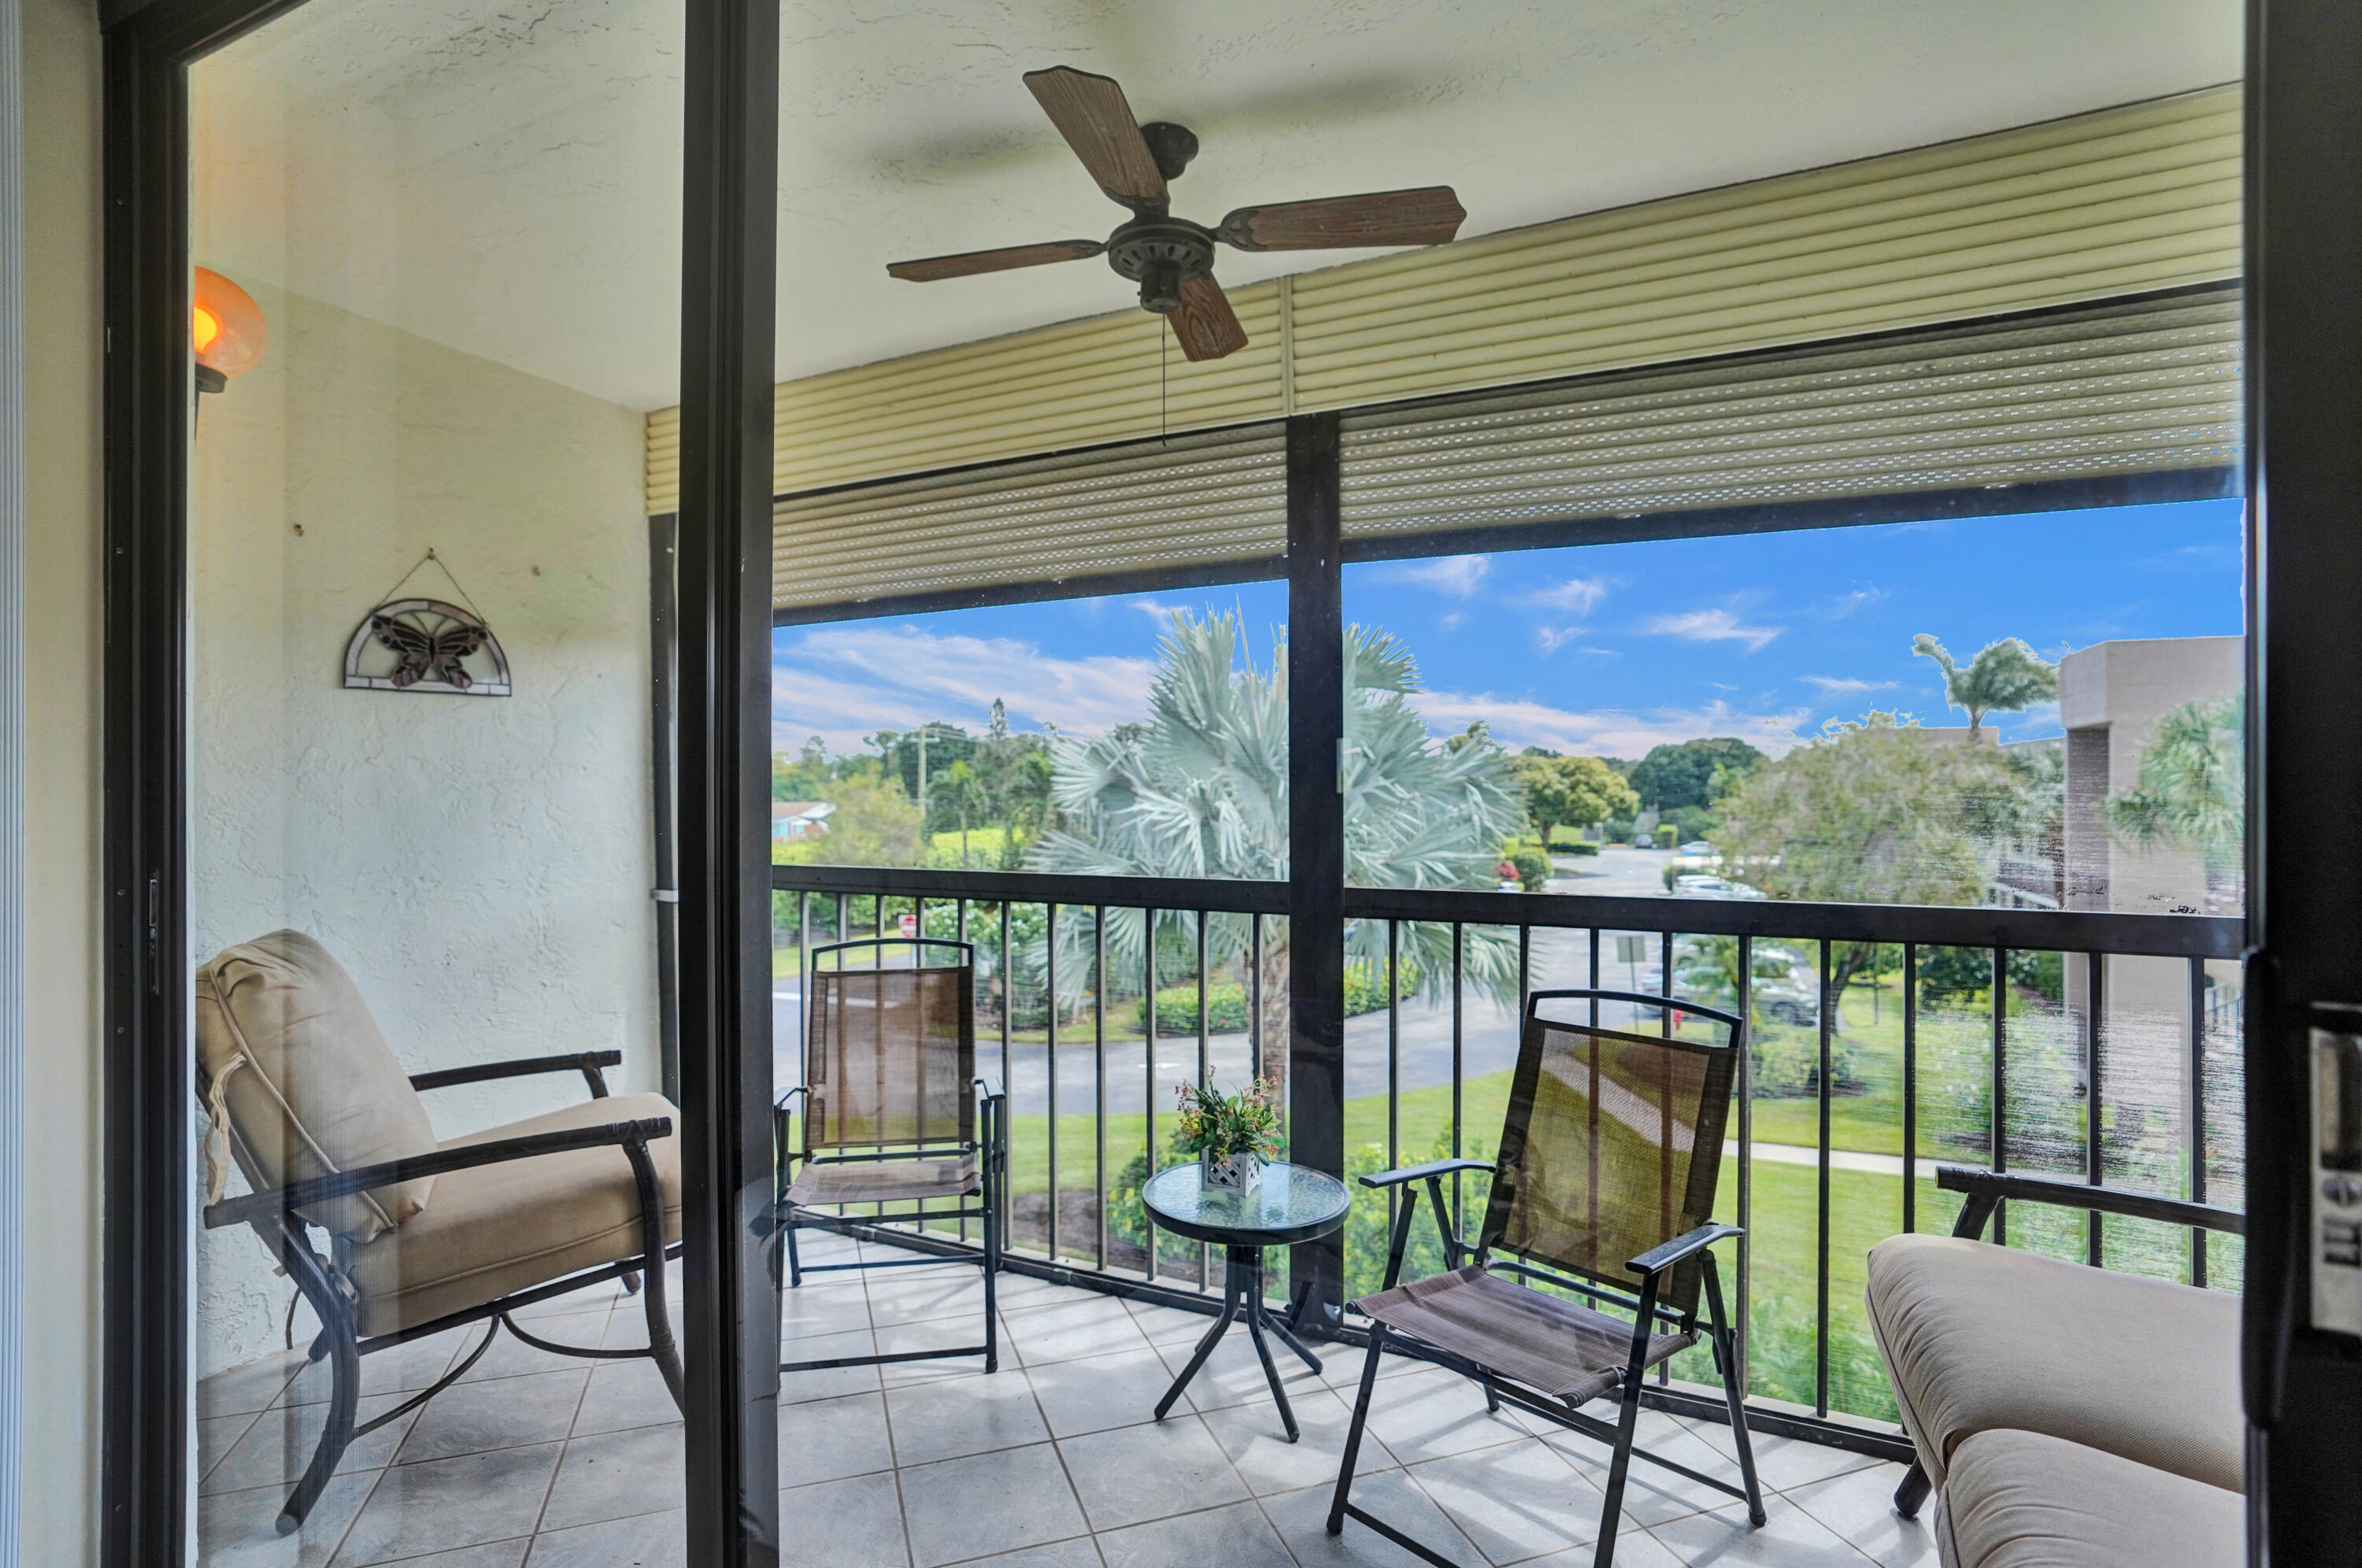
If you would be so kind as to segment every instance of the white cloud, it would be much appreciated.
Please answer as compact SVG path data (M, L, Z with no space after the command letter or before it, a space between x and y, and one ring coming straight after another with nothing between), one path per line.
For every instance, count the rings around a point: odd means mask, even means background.
M1483 555L1463 555L1441 558L1399 568L1392 574L1395 580L1417 584L1461 599L1472 598L1488 572L1492 562Z
M1822 612L1826 619L1841 619L1883 602L1888 596L1887 591L1871 585L1842 595L1829 602Z
M1537 646L1545 654L1553 653L1561 646L1584 635L1585 628L1578 625L1557 628L1539 625L1536 629Z
M1556 610L1578 616L1585 615L1608 594L1609 585L1605 578L1577 578L1530 595L1527 602L1535 605Z
M1065 658L1045 655L1034 645L1013 639L938 635L907 625L822 628L807 633L774 657L772 712L775 729L790 745L816 732L836 750L858 749L866 734L880 727L906 728L933 718L981 726L995 697L1007 701L1012 722L1021 727L1048 722L1067 733L1091 734L1144 716L1155 667L1152 658L1107 656Z
M1833 678L1819 676L1807 676L1803 678L1806 682L1815 686L1828 696L1846 696L1897 688L1898 682L1892 680L1872 681L1855 678Z
M1776 755L1795 744L1794 733L1812 716L1806 707L1770 713L1740 712L1719 701L1694 709L1570 711L1537 702L1479 693L1431 691L1414 694L1409 700L1434 732L1460 732L1473 719L1485 720L1495 739L1513 749L1533 745L1562 752L1637 757L1656 745L1716 734L1738 735Z
M1735 641L1744 643L1748 653L1756 653L1781 635L1785 628L1745 625L1729 610L1715 609L1653 617L1642 628L1646 633L1672 635L1693 641Z

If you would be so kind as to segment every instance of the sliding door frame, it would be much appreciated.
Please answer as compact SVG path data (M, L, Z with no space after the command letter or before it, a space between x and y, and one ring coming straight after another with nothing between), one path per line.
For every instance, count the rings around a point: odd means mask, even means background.
M100 8L105 44L105 692L101 1563L115 1568L184 1562L189 1552L192 1097L187 988L187 497L190 403L187 72L192 61L300 6L304 0L106 0ZM690 1560L737 1568L775 1568L778 1557L775 1430L777 1309L752 1206L767 1200L769 1034L767 828L769 412L778 59L777 0L683 0L687 19L682 394L700 416L683 429L680 716L682 990L683 1349L692 1409L684 1432ZM760 377L759 427L745 389ZM741 583L763 589L751 621Z

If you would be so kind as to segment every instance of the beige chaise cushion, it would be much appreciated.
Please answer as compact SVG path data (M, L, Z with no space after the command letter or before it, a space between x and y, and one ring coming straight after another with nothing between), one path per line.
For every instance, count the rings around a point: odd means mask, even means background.
M2245 1561L2244 1499L2240 1495L2047 1435L1999 1428L1966 1436L1957 1446L1935 1529L1944 1568L2238 1568Z
M360 1292L360 1333L370 1337L448 1315L569 1274L635 1255L643 1250L639 1203L631 1165L621 1146L602 1146L447 1172L437 1178L434 1203L401 1228L355 1250L349 1274ZM663 1095L649 1093L593 1099L531 1119L452 1139L445 1147L467 1146L544 1132L663 1117L671 1119L676 1132L648 1145L666 1210L667 1243L679 1237L679 1112Z
M427 1112L346 971L316 940L298 931L285 930L227 948L197 969L193 999L198 1065L226 1098L226 1111L270 1187L433 1151L438 1146ZM305 1217L356 1242L365 1242L422 1211L436 1184L430 1176L317 1205Z
M2235 1297L2058 1261L1970 1239L1904 1234L1873 1246L1868 1259L1868 1309L1904 1419L1933 1482L1947 1486L1951 1453L1975 1433L2002 1428L2041 1432L2234 1492L2243 1486L2243 1424L2238 1386L2239 1302Z

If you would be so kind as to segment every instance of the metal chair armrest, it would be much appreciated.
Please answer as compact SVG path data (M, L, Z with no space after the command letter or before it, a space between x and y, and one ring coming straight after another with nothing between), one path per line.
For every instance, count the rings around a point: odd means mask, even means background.
M305 1179L284 1187L247 1194L206 1206L203 1219L207 1229L282 1217L308 1206L373 1188L482 1165L607 1145L643 1144L672 1134L672 1119L662 1117L575 1129L566 1129L437 1151Z
M554 1072L582 1071L594 1098L607 1098L607 1090L600 1068L620 1066L624 1055L618 1049L471 1065L410 1076L412 1088L421 1091L490 1080Z
M2240 1212L2186 1200L2087 1185L2081 1182L1992 1172L1968 1166L1938 1165L1935 1174L1938 1188L1963 1193L1966 1198L1954 1235L1973 1238L1981 1235L1996 1205L2004 1199L2042 1203L2244 1235L2246 1217Z
M1418 1180L1465 1171L1491 1172L1495 1168L1493 1163L1470 1159L1448 1159L1366 1176L1358 1178L1363 1187L1380 1189Z
M1721 1240L1744 1235L1743 1230L1736 1226L1709 1222L1628 1260L1626 1266L1633 1273L1654 1276Z
M1007 1097L1005 1091L996 1080L988 1077L979 1076L972 1080L972 1088L981 1091L981 1098L988 1102L1005 1101Z
M808 1086L796 1085L784 1091L774 1103L774 1111L786 1112L790 1102L800 1096L808 1097L809 1093Z

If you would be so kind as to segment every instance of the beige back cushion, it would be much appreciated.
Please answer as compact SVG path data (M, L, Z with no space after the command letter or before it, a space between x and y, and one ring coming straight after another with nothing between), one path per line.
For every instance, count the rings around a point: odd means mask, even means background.
M197 969L195 990L196 1044L203 1075L221 1091L230 1121L258 1165L261 1180L272 1187L354 1167L433 1152L439 1146L424 1105L376 1025L350 977L317 941L299 932L284 930L226 949ZM305 1211L305 1217L356 1242L365 1242L423 1210L434 1182L431 1176L326 1202Z

